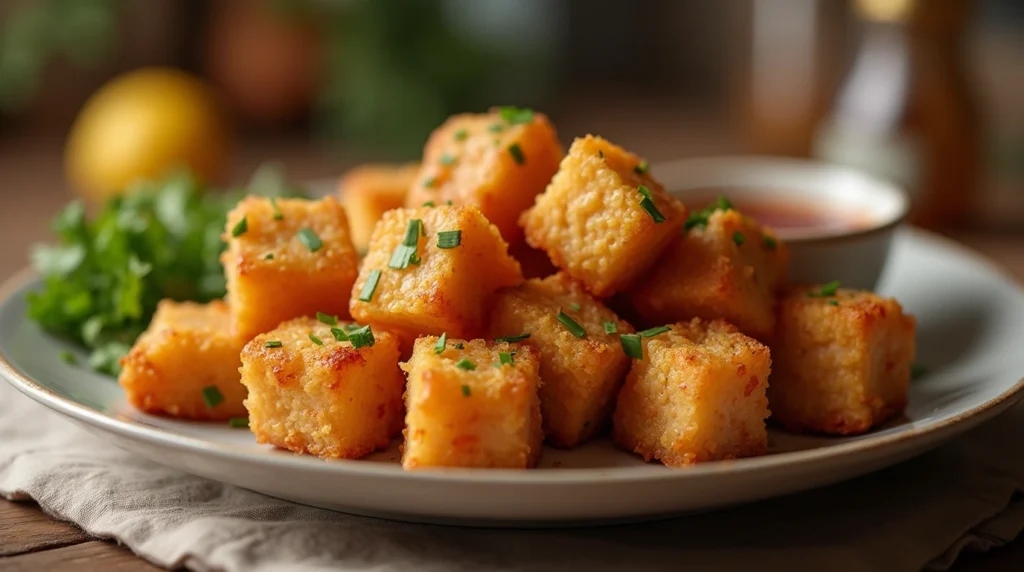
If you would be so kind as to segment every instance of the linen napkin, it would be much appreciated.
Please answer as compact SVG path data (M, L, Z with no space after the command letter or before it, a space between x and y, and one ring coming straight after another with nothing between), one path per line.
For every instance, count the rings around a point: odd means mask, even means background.
M1012 437L1024 433L1024 406L1020 406L947 445L895 467L839 485L726 510L653 523L604 527L537 530L501 530L418 525L353 516L302 506L172 470L116 448L26 398L5 383L0 383L0 494L11 499L33 499L52 516L75 523L90 534L119 541L156 565L206 571L359 570L433 572L491 571L718 570L787 570L888 571L945 570L966 550L985 550L1011 541L1024 526L1024 461Z

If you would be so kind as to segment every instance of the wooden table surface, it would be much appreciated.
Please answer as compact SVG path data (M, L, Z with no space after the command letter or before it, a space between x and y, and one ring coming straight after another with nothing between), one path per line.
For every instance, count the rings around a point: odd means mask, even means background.
M160 570L116 543L91 537L73 525L53 520L32 502L11 502L0 499L0 569L6 572L83 570L136 572ZM20 141L16 144L0 141L0 173L3 181L0 197L6 211L0 225L0 279L5 279L27 263L26 254L29 244L48 238L48 221L69 197L63 179L59 156L52 141ZM279 142L248 149L238 161L237 173L248 173L264 156L279 159L287 166L292 176L305 179L334 176L346 166L326 150ZM951 235L956 239L992 258L1024 282L1024 234L1016 236L992 235L979 232L962 232ZM984 570L1024 571L1024 537L1007 546L987 553L964 555L953 569L970 572Z

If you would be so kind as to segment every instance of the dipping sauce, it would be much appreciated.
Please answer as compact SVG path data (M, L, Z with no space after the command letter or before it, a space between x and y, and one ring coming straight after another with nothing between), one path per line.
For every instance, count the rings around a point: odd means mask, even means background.
M831 205L790 198L771 198L771 191L760 192L745 189L741 191L720 190L705 192L694 192L693 196L684 199L692 213L711 205L719 195L726 197L738 211L753 218L761 224L777 231L784 237L788 231L798 231L802 234L808 231L820 231L830 233L862 230L874 226L874 222L867 210L843 205Z

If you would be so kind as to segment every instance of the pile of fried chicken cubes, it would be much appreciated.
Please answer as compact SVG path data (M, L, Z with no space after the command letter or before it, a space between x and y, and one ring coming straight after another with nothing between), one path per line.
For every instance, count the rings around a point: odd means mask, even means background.
M204 305L163 300L150 326L124 360L120 381L133 405L145 411L189 419L222 420L250 428L259 442L328 459L358 459L402 437L402 465L407 469L435 467L531 468L537 465L544 443L561 448L577 447L608 429L621 448L670 466L762 455L768 448L767 421L791 431L846 435L861 433L905 410L914 351L915 320L894 300L829 284L786 284L787 247L774 233L736 210L725 198L696 213L666 191L643 159L600 137L577 137L566 154L548 117L527 109L503 108L451 117L430 135L420 164L365 164L342 177L341 196L317 200L244 198L229 215L224 235L227 299Z

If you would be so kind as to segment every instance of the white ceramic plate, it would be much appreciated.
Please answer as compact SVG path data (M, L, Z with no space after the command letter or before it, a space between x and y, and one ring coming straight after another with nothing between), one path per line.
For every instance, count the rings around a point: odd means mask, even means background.
M707 463L680 471L646 463L602 439L571 452L545 449L541 468L530 471L490 470L445 470L404 473L398 462L398 444L365 460L328 462L257 445L249 432L219 423L181 422L142 414L128 406L116 381L64 363L58 354L73 348L43 333L25 317L24 294L38 283L27 274L11 280L0 305L0 375L25 394L120 447L181 470L294 501L354 513L428 522L525 526L651 518L757 500L828 484L866 473L919 454L1001 412L1022 397L1024 367L1024 292L998 270L963 248L919 231L900 231L881 292L896 296L919 320L919 359L931 372L913 383L907 415L866 435L847 438L792 436L773 430L769 456L732 461Z

